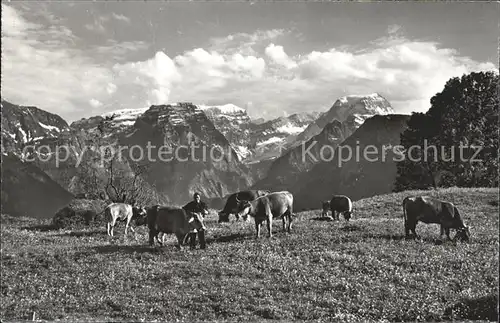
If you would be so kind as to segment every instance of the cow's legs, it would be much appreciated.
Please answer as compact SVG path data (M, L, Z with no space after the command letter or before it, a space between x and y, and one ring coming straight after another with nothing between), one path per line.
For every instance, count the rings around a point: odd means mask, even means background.
M185 234L177 233L176 232L176 236L178 243L176 246L178 250L182 250L182 245L184 241L184 239L186 236Z
M450 236L450 228L445 228L442 224L440 228L440 235L442 240L444 234L446 234L447 239L450 241L452 240Z
M287 218L287 225L286 230L289 234L291 231L292 219L291 212L290 210L287 210L283 216L283 219ZM283 229L285 232L285 226L283 223Z
M268 237L271 238L272 238L272 215L271 215L269 216L268 217L266 223L267 228L268 232Z
M205 249L206 247L205 231L204 230L202 231L198 231L198 236L200 243L200 247L201 249Z
M129 228L130 228L130 229L135 235L135 231L130 224L130 220L129 219L126 223L125 230L125 237L127 234L127 232Z
M150 229L149 232L149 245L152 246L154 245L154 238L156 237L159 243L159 239L157 237L158 232L156 230Z
M259 238L260 236L261 225L261 221L260 220L256 220L255 222L256 234L256 238Z
M110 223L108 223L108 225L110 228L110 236L113 237L114 235L114 227L116 223L114 220Z
M416 222L414 221L409 221L405 219L405 236L406 238L410 238L413 232L413 238L415 239L419 238L419 237L416 232Z

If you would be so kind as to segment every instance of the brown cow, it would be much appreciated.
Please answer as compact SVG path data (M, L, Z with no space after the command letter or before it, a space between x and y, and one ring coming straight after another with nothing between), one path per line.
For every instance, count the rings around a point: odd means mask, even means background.
M133 207L131 205L123 203L110 203L104 210L105 217L107 224L107 233L109 236L113 236L113 230L115 225L117 221L126 221L125 232L125 236L129 227L134 234L135 231L130 225L131 220L139 218L145 215L147 211L143 208Z
M415 231L418 221L428 224L433 223L440 224L440 234L441 238L445 233L448 240L452 240L450 237L450 229L455 229L457 232L453 240L460 239L464 241L469 241L470 237L470 233L469 228L465 225L457 208L452 203L425 196L418 196L414 197L406 197L402 202L403 209L405 232L406 237L410 238L410 232L413 232L415 239L419 237Z
M352 216L353 203L352 202L350 198L344 195L334 195L331 200L330 203L330 208L332 212L332 217L337 220L339 220L339 214L342 213L344 217L344 218L347 222Z
M229 215L233 213L238 221L239 217L237 213L238 201L251 201L261 196L264 196L270 193L270 191L264 190L247 190L231 194L227 199L227 201L222 211L218 212L219 218L218 222L220 223L225 222L229 222Z
M161 243L158 237L159 233L168 234L174 233L178 242L177 248L180 249L189 233L200 231L204 232L206 228L204 224L202 215L198 213L187 212L183 208L162 206L157 205L147 209L147 222L149 230L149 244L153 246L155 237L157 241L162 246L163 236ZM204 248L204 241L201 247ZM194 239L190 242L195 243ZM192 244L191 247L195 247Z
M286 222L288 222L287 230L290 234L293 211L293 195L287 191L283 191L279 192L274 192L251 201L238 201L238 215L243 217L244 221L250 215L255 218L256 238L260 237L261 222L266 221L268 232L268 237L272 238L272 224L273 218L282 218L283 224L283 230L285 231Z

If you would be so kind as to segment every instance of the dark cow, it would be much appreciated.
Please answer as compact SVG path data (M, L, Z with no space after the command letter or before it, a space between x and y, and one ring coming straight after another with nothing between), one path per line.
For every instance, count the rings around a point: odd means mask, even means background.
M450 229L455 229L457 232L453 240L458 239L469 242L470 236L469 228L465 225L457 208L452 203L425 196L417 196L415 197L406 197L403 201L403 209L405 230L405 234L408 239L410 236L410 232L413 232L414 237L419 238L415 231L418 221L428 224L432 223L436 224L440 224L440 236L442 237L445 232L448 240L452 240L450 237Z
M223 210L218 213L219 217L218 223L225 222L229 222L229 215L234 213L237 220L239 218L238 214L238 201L252 201L259 197L264 196L271 192L264 190L248 190L246 191L242 191L235 193L231 194L228 198L224 207Z
M113 230L115 225L117 221L126 221L125 232L125 236L129 227L130 227L131 231L135 233L135 231L130 225L131 219L137 219L143 216L145 216L146 212L145 208L134 207L128 204L122 203L112 203L104 209L105 218L107 223L107 232L109 236L113 236Z
M322 210L321 217L327 217L329 216L328 212L330 211L330 201L323 201L322 204Z
M163 236L161 243L159 237L158 238L159 233L168 234L175 234L178 242L177 248L180 249L186 238L190 232L205 231L206 229L204 224L202 215L198 213L187 212L183 208L162 206L157 205L147 209L147 219L146 219L149 230L149 245L154 245L154 239L156 239L161 246L163 243ZM191 242L191 246L193 249L195 242L194 238ZM201 247L204 248L204 240Z
M285 227L288 221L287 230L290 234L293 211L293 195L287 191L282 191L280 192L273 192L261 197L259 197L252 201L238 201L238 215L244 217L245 221L248 215L251 215L255 220L256 234L256 238L260 238L260 229L263 221L267 222L268 237L272 238L272 223L273 219L282 217L283 225L283 229L285 232Z
M332 216L335 220L339 220L339 214L342 213L344 217L344 218L347 222L352 216L353 203L352 202L350 198L344 195L334 195L330 201L330 209L332 212Z

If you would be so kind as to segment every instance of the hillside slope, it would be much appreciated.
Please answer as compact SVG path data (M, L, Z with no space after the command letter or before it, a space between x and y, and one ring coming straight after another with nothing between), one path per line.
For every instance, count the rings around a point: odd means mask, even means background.
M330 199L332 195L337 194L348 195L353 201L362 198L392 192L397 173L396 160L400 157L394 147L400 144L400 134L407 128L408 115L383 115L370 118L335 150L333 157L329 155L324 160L319 162L308 172L301 174L295 185L289 188L295 195L297 202L296 206L297 210L314 209L321 205L321 201ZM376 153L368 153L372 150Z
M35 218L51 218L55 212L72 200L73 195L67 191L54 181L46 174L36 166L28 162L23 162L13 155L3 155L1 169L1 202L2 212L13 216L20 217L27 216Z
M296 185L301 175L311 170L324 153L323 147L327 146L331 150L335 150L337 146L345 140L368 119L378 115L386 115L394 112L388 101L379 94L375 93L368 95L354 95L338 98L328 112L323 113L302 132L295 137L294 141L289 143L285 152L272 163L266 176L257 182L254 186L273 190L288 190Z
M283 234L280 221L273 225L274 239L254 239L254 222L234 222L229 225L217 223L217 216L214 212L206 217L208 249L178 252L173 245L175 238L168 234L165 247L155 249L147 246L147 231L145 227L136 228L137 240L123 237L123 223L115 229L115 239L111 242L104 229L40 231L40 223L2 224L0 231L1 241L2 303L0 317L7 321L32 320L33 314L40 320L87 321L203 321L232 322L241 320L284 322L296 321L365 322L383 321L394 322L422 321L426 322L480 320L496 321L498 314L499 226L498 189L453 189L404 192L363 199L354 203L355 213L351 223L318 221L319 210L296 214L291 234ZM417 224L417 230L424 241L405 240L401 207L402 198L415 194L426 194L454 202L471 226L471 243L438 243L439 225Z

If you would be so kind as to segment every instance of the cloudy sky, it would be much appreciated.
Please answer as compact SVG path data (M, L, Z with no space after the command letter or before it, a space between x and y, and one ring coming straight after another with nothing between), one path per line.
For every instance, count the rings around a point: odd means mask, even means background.
M212 105L230 103L246 108L251 117L271 118L302 111L325 111L341 96L378 92L389 100L397 112L427 111L431 97L441 90L448 79L471 71L498 70L498 27L499 3L335 3L275 2L261 3L235 2L113 2L33 3L12 1L2 4L2 98L16 104L33 105L57 114L70 121L118 109L147 107L154 104L182 101Z

